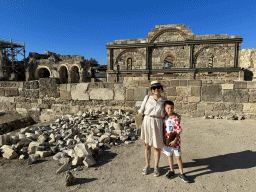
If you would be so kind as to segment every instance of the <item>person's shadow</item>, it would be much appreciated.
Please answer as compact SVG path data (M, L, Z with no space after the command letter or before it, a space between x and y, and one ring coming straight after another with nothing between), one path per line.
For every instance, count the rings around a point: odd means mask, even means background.
M230 153L223 155L216 156L202 159L193 159L194 162L186 162L182 164L185 169L189 167L194 167L206 165L208 166L203 168L194 169L185 173L191 175L189 176L191 180L191 181L195 179L196 177L208 174L219 172L224 172L237 169L246 169L251 168L256 166L256 152L250 151L251 150L247 150L245 151L234 153Z

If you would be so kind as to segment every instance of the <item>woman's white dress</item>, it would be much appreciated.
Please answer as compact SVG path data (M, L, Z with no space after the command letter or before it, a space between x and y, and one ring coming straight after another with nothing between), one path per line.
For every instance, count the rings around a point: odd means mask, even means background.
M143 113L143 109L145 115L142 123L141 132L141 139L143 139L146 144L150 144L148 145L153 147L162 149L163 147L163 127L164 107L164 103L167 99L166 98L161 96L157 101L150 95L149 97L145 96L140 109L138 111L139 113Z

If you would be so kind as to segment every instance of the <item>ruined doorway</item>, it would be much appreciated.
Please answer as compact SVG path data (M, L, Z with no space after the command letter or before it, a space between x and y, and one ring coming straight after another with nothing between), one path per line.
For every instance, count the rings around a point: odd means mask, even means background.
M38 69L36 76L36 79L42 78L46 78L50 77L50 72L47 68L41 67L43 68Z
M80 78L79 71L78 67L77 66L73 66L71 69L71 83L79 83Z
M68 83L68 72L66 67L65 66L61 66L59 72L59 76L60 82L61 84L65 84Z

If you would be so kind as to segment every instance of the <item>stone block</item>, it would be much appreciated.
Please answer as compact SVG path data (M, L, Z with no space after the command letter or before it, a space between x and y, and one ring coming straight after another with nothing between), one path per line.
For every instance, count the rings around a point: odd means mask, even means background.
M133 101L134 99L134 89L127 89L126 92L126 100L129 101Z
M30 89L39 89L39 81L35 80L36 81L29 81L29 85Z
M88 85L88 89L96 89L100 88L100 83L98 82L90 82Z
M170 84L171 88L173 86L175 87L179 86L180 83L179 80L170 80Z
M47 97L51 97L58 98L59 97L58 86L59 80L56 78L40 78L39 81L39 97L42 98Z
M228 103L229 111L239 112L240 113L243 109L243 104L241 103Z
M224 84L225 82L225 80L221 79L213 79L212 82L214 84Z
M61 84L59 85L60 91L67 91L67 84Z
M193 96L200 97L201 95L201 87L197 87L193 86L191 88L191 96Z
M233 89L234 87L234 85L232 84L222 84L222 89Z
M83 164L83 161L81 157L77 156L75 156L74 159L73 159L71 164L73 165L71 166L78 166Z
M114 100L117 101L124 101L125 99L124 94L125 96L125 89L122 84L114 84Z
M60 98L66 100L71 100L72 99L71 95L71 91L61 90L60 91ZM88 96L88 93L87 94Z
M177 96L176 87L169 87L167 88L166 88L164 92L166 93L166 96Z
M202 101L211 102L217 102L221 101L221 95L222 97L221 92L222 88L221 85L216 85L212 84L208 85L207 84L203 85L201 89L202 89L201 93L202 97Z
M104 88L101 88L97 89L91 89L89 93L89 98L92 100L113 100L114 96L114 91L110 89ZM71 93L72 95L72 92Z
M201 98L200 97L190 96L192 97L188 97L188 102L191 103L192 101L192 103L196 102L200 102Z
M0 83L0 87L4 87L15 88L19 88L19 84L20 86L19 82L7 81L1 81Z
M245 81L234 81L234 89L246 89L247 87L247 82Z
M256 81L247 81L247 88L250 89L256 89Z
M84 158L83 163L86 167L89 167L94 165L97 164L93 157L90 155L88 155Z
M5 88L5 91L4 92L6 97L19 96L19 93L18 88Z
M252 89L249 91L250 97L249 98L249 102L254 103L256 103L256 90Z
M197 104L195 103L189 103L188 107L190 111L198 110L197 109Z
M42 158L46 157L51 155L53 153L50 151L36 151L35 155L36 154L37 154Z
M246 113L254 113L255 115L256 111L256 103L244 103L243 106L243 112Z
M10 147L12 146L7 145L3 145L1 148L2 156L7 159L14 159L18 157L18 154Z
M202 80L188 80L188 85L191 86L202 86Z
M59 173L64 172L70 169L72 167L68 164L65 164L61 166L56 172L57 173Z
M74 100L89 100L89 98L88 87L89 83L78 83L80 84L75 84L71 85L71 98Z
M5 92L4 88L0 88L0 96L5 96Z
M115 89L114 88L114 83L110 83L105 82L101 83L100 89L101 88Z
M0 97L0 102L5 102L3 103L9 102L10 103L14 103L15 101L14 97Z
M74 148L75 154L80 157L83 158L87 155L92 155L92 151L90 150L86 144L80 143L81 144L77 144Z
M244 89L245 90L241 89L236 89L238 90L223 90L222 95L222 101L225 102L244 103L248 103L249 101L249 93Z
M134 100L137 101L143 101L144 97L147 95L147 88L134 88Z
M163 81L159 81L163 87L163 89L164 89L170 86L170 81L165 81L167 80ZM151 82L148 87L146 88L150 88L151 84Z
M197 104L197 110L200 111L205 111L206 109L206 105L208 104L204 103L201 102Z
M188 81L186 80L179 80L179 86L187 86L188 85Z
M140 81L138 81L138 86L140 87L144 87L149 88L151 86L151 82L148 80L143 80L145 81L142 80Z

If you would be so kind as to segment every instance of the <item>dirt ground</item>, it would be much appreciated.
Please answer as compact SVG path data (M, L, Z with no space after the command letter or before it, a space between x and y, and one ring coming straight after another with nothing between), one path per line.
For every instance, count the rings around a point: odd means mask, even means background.
M77 183L67 188L64 184L65 180L65 173L56 174L56 170L61 166L50 157L45 158L32 165L28 165L26 160L2 160L0 164L0 192L6 191L10 192L15 191L98 191L171 191L190 191L194 192L201 191L255 191L256 183L255 177L256 161L256 120L244 120L238 121L218 120L198 118L183 118L181 124L183 131L181 138L182 157L184 166L184 171L192 183L184 183L178 177L168 180L165 176L169 168L167 157L161 154L160 167L161 175L158 177L154 177L152 172L148 175L142 175L141 171L145 165L143 141L139 140L132 144L112 147L104 152L98 165L94 167L88 168L83 167L82 171L72 171L73 175L77 178ZM175 160L175 170L177 176L179 171ZM153 155L151 165L153 167L154 160Z

